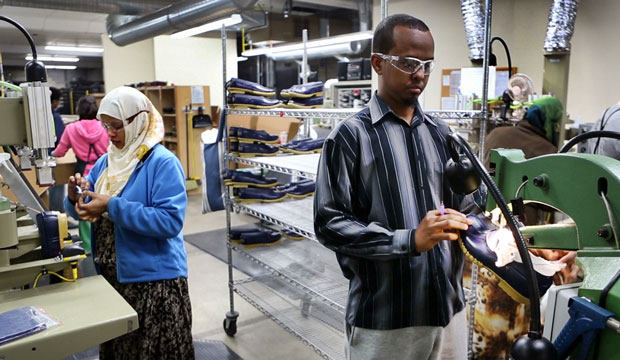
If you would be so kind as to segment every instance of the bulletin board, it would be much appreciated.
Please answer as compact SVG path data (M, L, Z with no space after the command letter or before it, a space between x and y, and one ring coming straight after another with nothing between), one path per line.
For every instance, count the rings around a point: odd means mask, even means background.
M442 69L441 76L441 89L440 108L443 109L449 109L444 107L444 98L450 98L455 96L460 85L461 68L454 68L450 69ZM501 79L506 79L508 76L508 67L497 67L496 70L497 78L496 76L496 81L501 81ZM517 67L512 67L512 74L517 74Z

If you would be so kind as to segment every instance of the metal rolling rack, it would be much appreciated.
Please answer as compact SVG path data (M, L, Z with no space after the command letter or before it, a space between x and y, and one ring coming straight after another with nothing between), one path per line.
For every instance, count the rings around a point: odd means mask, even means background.
M265 270L261 275L234 281L231 273L229 285L232 290L325 358L330 359L343 359L343 323L347 296L348 282L342 275L333 253L317 242L314 232L312 217L313 197L274 203L262 203L246 204L234 201L226 190L227 212L244 212L259 219L292 231L307 238L301 241L287 240L276 246L247 250L228 241L228 249L246 257ZM227 164L231 162L314 180L320 154L301 155L279 155L271 157L240 157L226 154L223 161ZM360 110L333 110L329 109L301 110L275 109L264 110L226 109L226 115L268 116L279 117L296 117L307 123L316 118L331 119L337 122L354 114ZM451 126L470 128L480 115L479 111L427 111L429 115L446 120ZM231 321L224 320L224 328L228 334L233 336L236 331L236 317ZM231 313L235 314L233 301L231 296Z
M234 201L230 196L230 191L225 191L227 216L233 211L247 213L261 220L294 232L306 238L298 241L286 239L276 246L251 249L246 249L230 242L230 235L227 243L228 249L249 259L263 270L260 275L235 281L230 274L229 284L231 292L235 292L326 359L340 359L344 357L344 349L342 344L344 316L348 289L348 282L342 275L334 254L316 241L312 217L313 197L279 202L246 204ZM320 154L296 155L279 155L271 157L257 157L247 158L225 154L224 164L235 163L309 179L315 179ZM301 119L307 128L311 119L324 118L339 120L352 115L355 111L321 109L313 110L295 110L281 109L259 110L226 109L226 115L270 116L277 117L295 117ZM236 332L236 317L232 320L229 315L236 315L231 295L231 311L224 322L224 328L227 334L232 335Z

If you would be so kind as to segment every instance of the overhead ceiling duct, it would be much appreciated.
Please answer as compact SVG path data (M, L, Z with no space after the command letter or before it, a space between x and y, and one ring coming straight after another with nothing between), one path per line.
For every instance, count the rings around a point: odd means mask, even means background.
M307 55L308 59L321 58L325 58L330 56L343 55L355 55L361 53L366 46L368 40L363 41L354 41L347 43L334 44L313 48L307 48ZM276 61L299 59L303 57L303 49L279 53L276 52L266 56Z
M165 7L150 14L140 17L125 18L118 16L108 18L106 26L109 38L116 44L122 46L163 34L168 34L202 25L208 22L220 19L253 7L257 0L205 0L199 1L190 0L179 2Z
M173 0L79 0L0 0L0 5L20 7L42 8L45 9L74 11L83 12L112 14L141 15L150 13L170 4Z
M549 53L563 53L570 52L571 45L570 41L574 32L574 28L578 4L578 0L554 0L550 10L549 18L547 28L546 36L544 44L544 50Z
M471 61L481 61L484 57L484 17L482 1L480 0L461 0L461 10L466 34L469 51L469 57Z

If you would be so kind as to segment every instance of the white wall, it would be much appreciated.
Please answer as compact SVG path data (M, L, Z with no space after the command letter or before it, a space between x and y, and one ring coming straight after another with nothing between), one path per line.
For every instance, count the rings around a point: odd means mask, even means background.
M577 16L571 51L567 111L571 118L587 122L595 121L606 107L620 100L620 91L617 86L620 82L617 60L620 56L620 47L616 38L620 30L620 23L617 19L617 15L620 11L620 0L598 0L596 1L580 1ZM501 36L508 44L511 54L513 65L533 79L538 93L542 92L543 62L543 46L551 0L497 0L493 2L492 36ZM423 106L428 109L438 109L440 102L440 80L441 69L470 66L464 27L460 10L460 0L389 0L388 5L388 14L405 13L418 17L428 24L435 39L437 67L430 79L425 94ZM495 42L494 47L499 66L508 66L501 43ZM373 24L378 24L380 20L380 0L374 0Z
M224 85L222 74L222 43L221 39L193 37L181 39L174 39L169 36L159 36L154 38L154 59L155 79L168 81L177 85L206 85L210 87L211 105L222 106ZM236 43L234 36L227 40L227 59L227 79L237 76Z
M153 39L149 39L121 47L116 45L108 37L106 33L101 36L104 50L103 57L103 66L104 78L106 93L120 86L132 83L155 80L153 49Z

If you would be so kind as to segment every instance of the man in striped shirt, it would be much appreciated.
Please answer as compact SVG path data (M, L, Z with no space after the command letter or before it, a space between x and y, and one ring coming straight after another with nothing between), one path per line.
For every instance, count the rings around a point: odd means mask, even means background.
M379 77L379 86L367 108L340 123L326 140L319 166L314 210L316 235L325 246L335 251L344 275L350 282L345 321L346 332L345 347L348 359L466 359L466 325L462 284L463 255L456 241L458 230L466 230L472 222L452 207L464 210L463 204L482 203L482 196L477 193L465 198L453 193L444 179L443 167L449 156L446 137L450 130L442 121L424 114L417 100L427 83L434 64L434 40L426 24L417 18L402 14L387 17L376 28L373 41L372 65Z

